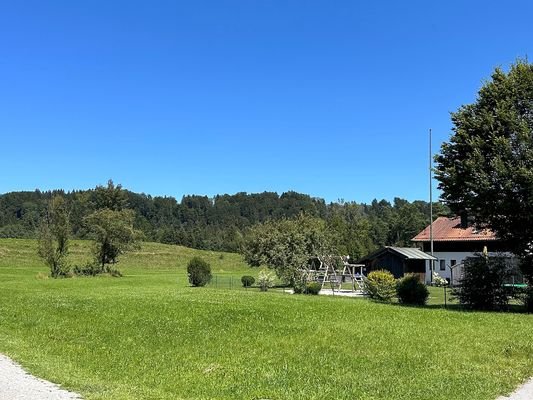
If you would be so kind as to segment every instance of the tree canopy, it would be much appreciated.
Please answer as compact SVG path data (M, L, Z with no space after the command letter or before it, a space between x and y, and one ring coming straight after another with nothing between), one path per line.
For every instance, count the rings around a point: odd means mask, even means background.
M131 250L138 248L140 236L140 232L134 229L133 225L134 215L133 210L122 210L118 211L105 208L94 212L86 218L86 222L95 242L95 248L94 250L95 260L100 267L101 272L111 272L110 265L116 264L119 255Z
M254 226L246 237L243 247L243 254L246 261L252 266L266 265L271 268L275 269L277 275L286 282L293 284L299 277L299 269L303 267L312 256L336 253L331 244L331 240L326 231L326 225L323 220L299 214L296 218L270 221Z
M519 255L527 256L531 252L533 244L533 65L519 59L507 72L497 67L489 80L483 84L474 103L461 106L452 116L453 128L454 133L449 142L442 145L441 152L437 157L436 177L439 181L439 188L443 191L442 198L456 214L466 214L474 219L477 225L491 228L501 239L506 241L512 250ZM524 268L527 275L532 278L533 272L530 261Z
M329 236L340 253L358 258L384 245L411 245L410 239L429 224L429 203L422 201L409 201L397 198L390 202L386 200L375 200L368 204L352 202L334 202L328 204L322 199L295 192L288 192L280 194L274 192L225 194L212 197L192 195L185 196L179 201L172 197L163 197L131 192L111 182L89 190L66 192L61 190L51 191L12 192L0 196L0 237L36 237L37 228L46 214L48 201L54 196L62 196L68 209L72 239L89 239L94 236L85 222L87 216L101 209L121 210L130 209L134 212L133 227L142 232L145 240L218 251L239 251L248 228L261 223L297 217L300 213L326 221ZM447 210L442 204L434 203L435 214L446 214Z
M126 194L120 185L115 186L112 180L109 180L106 188L98 185L94 192L93 201L96 206L96 211L85 217L84 221L87 228L95 242L94 254L96 262L100 269L100 272L115 272L110 266L116 264L119 255L131 250L138 248L139 243L141 236L141 232L134 228L135 214L135 210L127 209L128 205Z

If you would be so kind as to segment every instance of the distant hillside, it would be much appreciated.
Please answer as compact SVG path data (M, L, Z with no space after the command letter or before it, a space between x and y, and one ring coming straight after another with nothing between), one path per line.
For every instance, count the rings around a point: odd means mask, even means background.
M184 196L179 202L173 197L154 197L125 190L128 206L136 212L136 227L143 231L147 240L164 243L176 244L199 249L238 251L246 228L269 219L291 218L302 212L326 220L335 238L340 252L357 256L364 254L382 245L405 245L417 233L429 223L429 203L422 201L410 202L397 198L392 202L374 200L371 204L345 203L327 203L322 199L295 192L287 192L280 195L272 192L252 194L243 193L218 195L212 198L194 195ZM83 222L84 217L99 207L94 189L80 191L66 192L59 190L53 191L13 192L0 195L0 238L33 238L46 210L48 201L53 195L62 194L69 204L72 233L75 238L88 238ZM446 208L440 204L435 203L436 213L446 213Z
M186 275L186 266L189 260L196 256L201 257L207 261L211 266L213 273L220 275L226 274L245 273L251 269L239 254L193 249L187 247L148 242L144 242L139 250L133 251L120 257L117 267L125 273L153 270L159 272L169 271L173 273L177 272ZM42 260L37 254L37 241L30 239L8 239L0 238L0 267L4 272L10 269L29 268L45 272L49 271ZM70 265L83 265L92 258L91 247L92 243L87 240L73 240L70 244L69 261Z

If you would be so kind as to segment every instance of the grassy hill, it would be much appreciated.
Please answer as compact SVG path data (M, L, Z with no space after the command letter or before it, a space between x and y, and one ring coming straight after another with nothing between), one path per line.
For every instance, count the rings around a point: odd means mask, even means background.
M79 392L87 399L325 399L465 399L494 400L498 395L509 391L533 373L533 315L461 312L432 307L416 308L376 303L363 299L297 296L284 293L187 287L185 265L193 255L201 255L211 263L216 274L239 277L251 271L237 254L206 252L174 246L146 243L140 251L124 257L119 265L125 277L76 278L55 280L43 278L47 270L36 256L36 243L29 240L0 240L0 351L12 357L33 373ZM88 258L89 242L73 242L72 263L82 262Z
M226 252L198 250L180 246L144 242L140 250L121 256L117 265L120 270L126 274L138 272L139 268L144 271L185 273L187 263L193 256L199 256L206 259L211 265L214 273L239 273L250 269L240 255ZM37 257L37 241L29 239L0 239L0 267L5 268L14 267L18 270L22 267L28 267L28 272L47 272L45 264ZM82 264L90 259L91 242L83 240L72 240L70 244L70 264Z

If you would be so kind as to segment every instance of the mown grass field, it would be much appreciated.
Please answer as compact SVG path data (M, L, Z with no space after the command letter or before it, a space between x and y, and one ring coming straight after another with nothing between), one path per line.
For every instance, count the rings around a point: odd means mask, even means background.
M125 277L76 278L55 280L43 278L47 271L35 254L35 242L30 240L0 240L0 352L9 355L34 374L61 384L89 399L442 399L494 400L498 395L508 392L533 373L533 316L524 314L459 312L438 307L414 308L375 303L364 299L300 296L273 291L267 292L187 287L185 273L186 262L194 255L204 256L211 264L216 274L238 277L251 272L238 255L214 252L203 252L179 247L146 243L139 252L124 257L119 264ZM81 262L88 257L88 242L73 242L73 262Z

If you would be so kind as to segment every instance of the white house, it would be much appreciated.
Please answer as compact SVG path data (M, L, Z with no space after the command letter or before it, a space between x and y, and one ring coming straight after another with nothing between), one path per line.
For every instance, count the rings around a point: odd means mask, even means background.
M434 270L442 277L452 281L456 282L462 272L460 268L459 264L463 264L467 257L473 256L477 253L481 253L486 248L489 253L508 253L501 242L497 238L493 232L489 230L477 230L472 226L468 224L466 218L457 217L453 218L443 217L439 217L432 223L434 250L433 254L437 259L434 265ZM428 226L411 240L418 244L425 253L431 253L430 242L430 227ZM430 262L426 260L426 281L430 283Z

